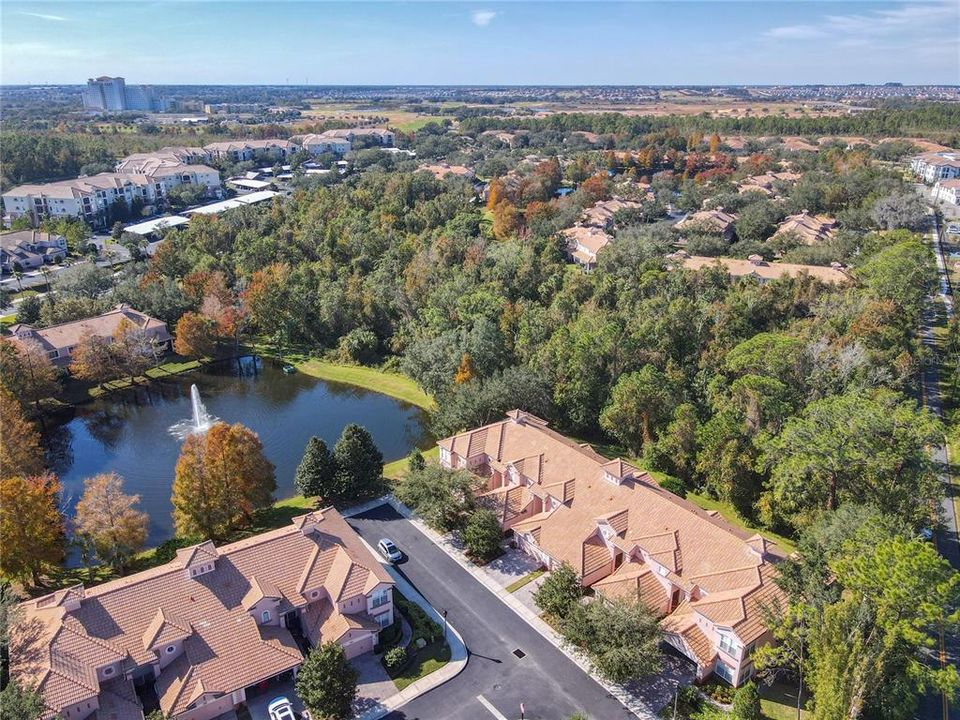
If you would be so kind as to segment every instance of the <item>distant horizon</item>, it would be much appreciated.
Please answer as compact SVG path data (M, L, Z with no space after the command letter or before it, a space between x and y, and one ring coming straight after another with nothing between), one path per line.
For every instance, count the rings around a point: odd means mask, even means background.
M354 2L180 2L120 3L103 1L13 0L1 4L0 85L75 85L109 70L136 85L352 86L609 87L799 86L901 83L908 86L960 84L960 4L953 0L810 0L796 3L776 0L711 0L628 2Z
M477 88L481 89L518 88L568 89L587 88L644 88L661 89L684 88L763 88L788 87L937 87L960 88L960 82L950 83L929 82L905 83L895 81L863 83L854 82L844 83L813 82L805 83L726 83L616 84L594 83L564 84L538 83L508 84L504 83L383 83L371 84L349 83L299 84L271 83L206 83L138 82L134 79L119 74L108 77L123 77L127 85L148 85L154 87L256 87L275 88L381 88L389 89L420 88ZM0 83L0 87L85 87L87 80L80 82L40 83Z

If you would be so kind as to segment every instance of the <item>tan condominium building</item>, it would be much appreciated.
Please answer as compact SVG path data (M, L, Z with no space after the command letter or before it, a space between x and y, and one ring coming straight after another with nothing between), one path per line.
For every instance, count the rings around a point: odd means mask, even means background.
M11 338L14 342L22 344L32 343L38 345L47 355L56 366L65 367L71 363L75 349L86 336L90 335L102 338L111 343L120 328L125 325L142 333L145 341L153 343L158 353L170 348L172 338L164 322L139 311L125 304L120 304L111 310L93 317L39 328L23 323L18 323L10 326Z
M549 428L546 421L516 409L503 420L439 441L440 463L444 468L468 470L483 479L481 496L496 509L503 528L512 531L519 546L550 570L567 563L586 587L592 587L600 597L627 597L647 604L660 618L665 640L691 661L700 680L714 673L736 686L746 681L754 672L752 653L758 647L774 640L764 622L764 611L784 600L774 581L782 552L762 537L733 526L716 513L706 511L660 487L650 475L620 459L611 460Z
M45 704L44 719L81 720L90 719L143 720L142 698L155 697L164 716L180 720L209 720L228 712L276 680L295 676L310 646L329 641L341 643L350 658L372 651L381 629L393 623L392 579L336 510L329 508L294 518L291 525L220 547L209 541L178 551L175 559L158 567L94 587L74 586L21 604L23 617L11 635L11 671L14 678L38 687Z

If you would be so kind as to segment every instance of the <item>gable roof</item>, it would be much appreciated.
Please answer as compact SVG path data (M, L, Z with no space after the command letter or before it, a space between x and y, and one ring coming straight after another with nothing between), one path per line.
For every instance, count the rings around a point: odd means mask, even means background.
M318 583L336 603L393 581L340 514L330 507L313 516L323 518L314 526L299 522L306 532L294 524L218 548L209 542L181 550L177 558L167 564L87 589L74 587L23 603L23 620L13 631L17 638L30 638L32 652L12 652L11 672L26 682L41 682L46 705L54 713L67 705L103 694L105 686L97 680L96 668L119 661L128 669L157 661L154 646L183 639L183 653L162 670L156 682L162 710L177 715L204 694L228 693L297 666L303 657L288 629L279 626L261 625L247 611L252 597L277 598L281 611L308 606L298 589L300 576L313 565L317 552L333 558L332 571ZM214 569L192 578L186 569L214 559Z

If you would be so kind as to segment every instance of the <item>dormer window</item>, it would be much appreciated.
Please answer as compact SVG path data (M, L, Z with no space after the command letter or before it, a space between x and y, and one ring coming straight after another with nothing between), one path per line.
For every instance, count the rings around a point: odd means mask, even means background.
M115 671L114 667L110 666L109 666L103 669L103 674L106 678L113 675Z
M269 610L264 610L261 614L261 620L264 624L265 623L269 622L271 618L271 614Z

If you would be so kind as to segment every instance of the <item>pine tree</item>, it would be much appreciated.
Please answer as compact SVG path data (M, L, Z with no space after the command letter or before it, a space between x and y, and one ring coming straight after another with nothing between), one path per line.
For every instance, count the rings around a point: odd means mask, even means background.
M349 498L354 499L363 497L377 489L382 478L383 464L383 457L368 431L362 426L355 424L349 424L344 429L333 450L333 455L337 468L337 485L340 489L341 499Z
M333 457L326 444L322 439L315 436L310 438L301 461L296 470L294 481L296 489L305 497L321 497L325 502L332 501L339 496L338 488L336 484L337 476L337 467Z

